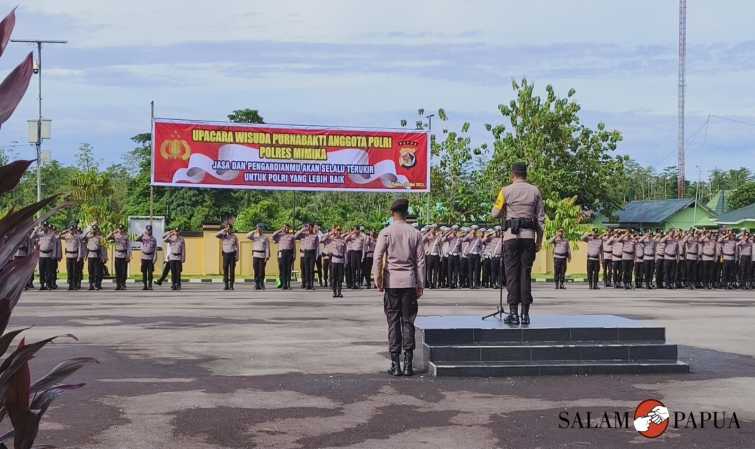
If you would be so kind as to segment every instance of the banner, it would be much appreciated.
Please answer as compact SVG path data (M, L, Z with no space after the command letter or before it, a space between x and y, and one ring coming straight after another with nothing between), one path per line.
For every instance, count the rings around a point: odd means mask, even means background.
M282 190L395 192L428 192L430 187L429 135L422 131L347 129L236 124L156 119L153 124L152 184L158 186Z
M162 238L165 233L165 220L163 216L153 216L150 220L150 216L130 216L127 218L128 224L128 233L132 250L141 250L141 243L135 240L144 233L147 225L152 224L153 228L153 235L157 240L157 246L160 248L164 247Z

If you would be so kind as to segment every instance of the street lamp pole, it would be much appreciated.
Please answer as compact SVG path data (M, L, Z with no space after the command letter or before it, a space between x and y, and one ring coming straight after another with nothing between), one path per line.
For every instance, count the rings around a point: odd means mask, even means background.
M35 44L37 48L37 66L35 71L38 76L38 112L37 129L36 150L36 156L37 162L36 166L37 178L37 201L42 201L41 163L42 127L42 44L66 44L68 41L56 40L29 40L15 39L10 42Z

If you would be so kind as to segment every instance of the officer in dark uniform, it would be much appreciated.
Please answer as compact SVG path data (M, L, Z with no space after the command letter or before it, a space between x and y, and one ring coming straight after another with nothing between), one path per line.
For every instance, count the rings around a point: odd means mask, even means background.
M531 272L536 253L542 248L545 215L542 195L537 187L527 182L527 167L525 163L519 162L512 165L512 183L502 189L499 193L492 211L494 217L505 217L504 252L504 262L510 314L503 320L507 324L518 325L520 321L518 304L522 304L522 324L530 324L529 309L533 299L531 292Z

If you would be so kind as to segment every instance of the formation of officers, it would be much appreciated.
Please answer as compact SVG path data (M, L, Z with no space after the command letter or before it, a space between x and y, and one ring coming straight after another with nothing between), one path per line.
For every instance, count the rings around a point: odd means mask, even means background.
M506 282L502 262L502 254L503 232L500 226L487 229L474 225L469 227L429 225L421 229L426 263L425 288L468 288L472 289L487 288L498 288Z
M587 276L590 289L598 289L602 279L603 287L629 288L697 288L752 289L755 276L755 238L748 231L718 230L681 230L642 232L620 229L601 232L594 230L581 239L587 243ZM333 297L343 297L344 282L348 289L371 288L373 284L371 273L377 234L358 227L346 231L337 226L326 232L311 223L295 232L287 224L271 235L278 248L277 259L280 276L279 289L290 289L296 258L296 242L299 241L301 288L313 290L316 285L332 289ZM17 256L27 256L36 246L39 250L39 289L58 289L58 264L65 257L68 290L81 290L84 270L88 272L89 290L101 290L108 260L107 243L113 246L115 290L125 289L132 252L128 233L123 226L104 236L96 223L82 230L77 225L58 231L52 224L44 223L34 231L19 248ZM507 283L504 264L506 232L499 226L492 228L429 225L420 230L425 258L423 288L499 288ZM171 289L181 289L181 275L186 256L185 241L178 229L172 229L162 237L166 250L165 263L160 278L153 280L158 244L150 225L136 240L142 245L140 256L143 290L151 290L154 284L161 285L170 277ZM265 269L271 257L271 239L264 232L261 224L245 236L251 241L255 289L265 289ZM221 240L224 289L233 290L240 249L239 240L231 225L226 225L216 236ZM572 244L560 229L552 239L555 289L565 288L567 266L572 259ZM33 288L33 278L28 286Z
M296 257L296 242L299 241L301 284L304 289L313 290L317 281L320 286L332 288L334 297L342 297L343 284L352 289L372 286L371 270L377 234L356 227L344 233L338 225L325 234L317 225L308 224L295 233L288 224L272 234L272 240L277 244L280 279L279 288L290 289ZM20 246L16 255L20 257L29 255L36 247L39 251L39 281L41 290L57 289L58 265L65 257L69 291L81 289L85 265L88 272L89 290L100 290L107 271L108 254L107 243L113 246L115 290L125 289L132 252L130 238L124 226L119 226L111 233L103 235L96 223L82 230L76 224L59 231L52 224L42 223ZM160 278L154 279L158 245L152 226L147 225L143 234L135 238L141 245L140 256L143 290L153 290L153 284L162 285L169 276L172 290L181 290L181 275L186 258L186 244L178 228L170 230L162 237L166 251L165 262ZM235 269L240 253L239 239L229 223L216 236L221 242L224 289L233 291L235 282ZM257 225L255 230L245 235L252 243L253 270L256 290L265 289L265 268L271 256L271 240L263 231L263 225ZM32 277L27 287L34 288Z
M703 230L693 229L688 231L674 230L666 232L636 232L629 230L610 230L601 235L593 231L582 239L587 242L588 259L587 270L590 288L598 289L601 266L603 271L603 283L605 287L625 288L660 288L671 289L682 288L695 289L700 288L753 289L753 237L747 230L738 233L733 230ZM569 243L562 235L557 239L559 246L569 248ZM563 288L563 277L556 281L557 288Z

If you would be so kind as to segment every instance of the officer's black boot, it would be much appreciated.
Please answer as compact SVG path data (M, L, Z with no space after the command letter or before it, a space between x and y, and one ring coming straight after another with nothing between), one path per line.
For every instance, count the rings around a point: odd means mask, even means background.
M410 351L404 351L403 365L403 369L402 374L405 376L413 376L414 372L413 371L413 351L409 350Z
M510 312L508 316L503 320L505 324L514 325L519 325L520 323L518 311L518 304L512 304L514 305L510 305Z
M530 319L529 314L530 304L522 304L522 309L521 324L524 325L529 325L530 323Z
M400 363L400 353L391 353L391 366L389 370L388 369L388 374L395 376L401 376L402 374Z

